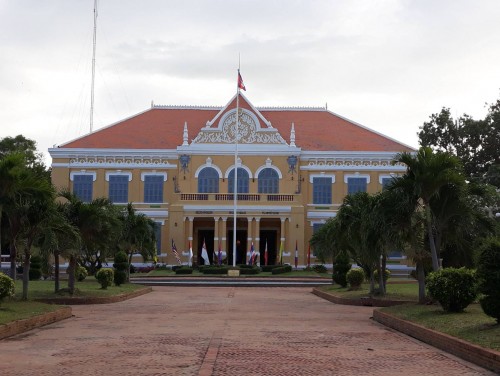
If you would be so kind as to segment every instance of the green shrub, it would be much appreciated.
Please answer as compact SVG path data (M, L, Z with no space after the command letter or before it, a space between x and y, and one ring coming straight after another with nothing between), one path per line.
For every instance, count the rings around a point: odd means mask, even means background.
M42 265L42 261L40 257L41 256L32 256L30 260L29 279L30 280L40 280L42 276L42 270L41 272Z
M114 275L113 269L109 268L101 268L95 275L95 276L98 281L103 289L105 289L113 283Z
M320 273L326 273L327 271L327 267L322 264L318 264L313 266L312 267L312 268L315 272Z
M350 262L349 254L342 252L336 257L335 262L333 266L333 271L332 278L334 282L338 284L342 287L347 287L347 281L346 276L352 266Z
M349 270L346 275L346 279L351 289L358 289L364 281L365 279L365 275L364 271L360 268L355 268L350 270Z
M260 273L260 268L257 266L252 266L249 268L241 268L240 271L240 275L255 275Z
M252 269L254 266L255 265L243 264L238 264L237 266L241 269Z
M189 267L187 267L183 266L183 267L178 268L177 267L175 271L176 275L180 275L191 274L193 273L193 268Z
M76 268L75 275L76 279L81 282L82 281L88 276L88 272L86 268L82 266L78 265Z
M480 255L478 261L477 276L479 283L479 292L484 295L480 300L481 306L485 314L494 318L500 323L500 241L495 239L488 242L480 251Z
M437 300L446 312L461 312L470 304L474 301L477 295L477 279L473 270L462 268L458 269L454 268L446 268L435 272L430 273L426 279L426 286L430 295L433 299Z
M127 281L127 272L126 272L129 267L128 262L128 257L126 253L122 251L120 251L115 254L113 268L114 266L114 275L113 279L115 286L119 286Z
M272 270L276 268L281 267L280 265L261 265L261 271L264 272L272 272Z
M279 266L272 269L272 273L273 275L287 273L292 271L292 269L291 265L282 265L284 266Z
M222 267L217 266L213 266L213 267L208 268L204 268L200 271L204 274L209 275L223 275L227 274L228 268L227 266L220 266Z
M384 278L384 282L388 282L387 281L389 278L391 273L390 272L388 269L385 269ZM377 283L379 280L379 278L378 271L379 270L375 269L373 275L374 275L374 279Z
M5 274L0 272L0 303L4 298L14 296L15 292L15 285L13 279L11 278Z

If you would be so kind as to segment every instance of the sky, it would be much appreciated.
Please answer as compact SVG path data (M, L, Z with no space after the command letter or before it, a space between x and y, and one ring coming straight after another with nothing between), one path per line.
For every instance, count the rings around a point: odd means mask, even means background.
M152 103L164 105L225 105L235 93L238 63L247 90L244 95L256 106L327 106L329 110L413 147L417 147L419 127L443 107L449 107L454 117L467 113L475 118L485 117L487 105L500 98L500 0L376 0L253 0L172 1L168 0L98 0L94 119L93 129L97 130L150 108ZM21 134L35 141L50 165L47 149L87 134L90 128L91 76L94 20L94 0L0 0L0 138Z

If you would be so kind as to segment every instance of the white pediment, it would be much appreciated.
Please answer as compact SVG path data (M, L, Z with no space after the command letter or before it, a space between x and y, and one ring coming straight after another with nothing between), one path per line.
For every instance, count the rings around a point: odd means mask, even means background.
M266 124L263 128L258 116L253 112L243 108L239 108L239 123L237 135L239 144L271 144L288 145L276 128L270 127ZM215 124L210 124L202 128L192 143L195 144L234 144L236 140L235 138L236 110L235 108L224 113L214 127Z

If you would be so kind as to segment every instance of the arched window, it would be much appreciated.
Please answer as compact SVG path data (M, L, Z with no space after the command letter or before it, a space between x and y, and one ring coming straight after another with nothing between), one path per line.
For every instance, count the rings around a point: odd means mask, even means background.
M238 168L237 173L237 193L249 193L249 177L248 173L245 169L241 168ZM234 193L234 177L235 169L231 170L228 176L228 192L230 193Z
M258 178L258 193L271 194L275 194L279 193L279 177L277 171L271 168L265 168L259 173Z
M210 167L205 167L198 175L198 193L219 193L219 174L214 168Z

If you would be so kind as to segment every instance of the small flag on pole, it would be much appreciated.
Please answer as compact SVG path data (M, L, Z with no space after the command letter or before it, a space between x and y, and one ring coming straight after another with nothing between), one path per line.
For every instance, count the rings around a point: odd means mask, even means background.
M248 263L248 265L253 265L254 263L254 259L256 255L255 253L254 244L252 240L251 244L251 248Z
M265 247L264 258L265 264L267 267L268 263L268 254L267 241L266 239Z
M310 265L311 249L310 243L308 249L307 262L307 266L309 269Z
M192 248L191 241L189 241L189 256L188 265L191 266L192 266L193 253Z
M298 247L297 242L296 240L295 256L295 267L297 270L298 264Z
M246 88L243 82L243 80L239 71L238 69L238 88L243 90L246 91Z
M220 266L222 263L222 255L221 244L219 240L218 249L218 265Z
M210 265L210 261L208 255L207 249L206 246L205 241L204 239L202 248L201 257L202 257L204 261L204 265Z
M172 246L172 251L179 265L181 265L181 260L175 245L175 243L173 239L173 237L171 242Z

